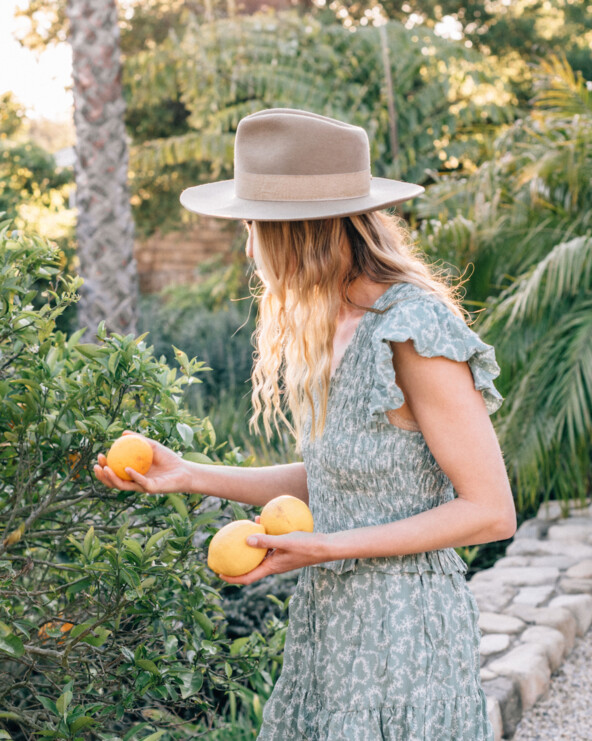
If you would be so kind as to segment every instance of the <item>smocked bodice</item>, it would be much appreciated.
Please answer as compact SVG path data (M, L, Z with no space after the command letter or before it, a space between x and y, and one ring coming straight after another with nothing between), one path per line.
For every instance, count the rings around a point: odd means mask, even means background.
M492 383L499 371L493 350L437 297L412 284L400 283L389 287L372 307L385 313L366 312L360 321L331 381L325 429L321 437L311 441L306 430L302 447L308 482L309 502L318 532L332 532L402 520L455 498L452 484L432 455L421 432L403 429L390 423L385 412L403 405L404 397L396 382L390 343L412 339L417 353L427 357L442 356L458 361L468 361L476 388L482 392L489 414L497 409L503 400ZM452 548L386 558L367 559L357 564L356 569L398 571L466 571L466 565ZM340 573L355 567L356 559L326 563L320 566Z

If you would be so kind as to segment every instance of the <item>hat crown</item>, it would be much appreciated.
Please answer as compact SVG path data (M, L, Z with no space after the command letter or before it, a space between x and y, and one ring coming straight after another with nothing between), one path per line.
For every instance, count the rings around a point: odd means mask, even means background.
M371 181L368 137L363 129L315 114L293 109L272 109L250 115L241 121L238 127L235 145L235 192L238 197L250 200L283 201L313 201L358 198L368 195Z
M370 172L370 157L368 137L364 129L320 115L294 109L270 109L249 115L240 121L237 131L235 147L235 171L257 174L290 175L321 175L350 173L364 171Z

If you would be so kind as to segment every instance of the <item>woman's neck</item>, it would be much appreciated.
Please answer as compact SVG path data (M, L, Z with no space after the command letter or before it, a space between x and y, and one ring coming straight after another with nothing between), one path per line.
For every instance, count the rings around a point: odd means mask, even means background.
M360 307L372 307L379 297L388 289L389 285L384 283L378 283L369 279L365 276L360 276L350 284L347 291L347 295L350 301ZM364 313L363 310L350 305L344 304L340 313L344 315Z

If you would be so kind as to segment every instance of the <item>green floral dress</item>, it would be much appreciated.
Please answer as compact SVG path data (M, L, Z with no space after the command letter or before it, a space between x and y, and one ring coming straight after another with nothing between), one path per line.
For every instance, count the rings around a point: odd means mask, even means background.
M478 608L465 580L466 565L452 547L440 550L395 557L336 561L302 569L290 607L283 671L265 707L259 741L493 741L493 733L486 711L486 699L480 684ZM317 532L334 532L404 519L453 499L453 486L433 457L420 431L392 425L386 413L403 405L404 397L396 382L389 342L413 340L416 351L425 357L441 356L469 363L476 388L481 391L490 414L503 402L492 381L499 373L493 349L434 296L410 283L392 284L372 307L385 312L364 314L331 382L327 421L322 438L303 443L303 457L307 472L310 503Z

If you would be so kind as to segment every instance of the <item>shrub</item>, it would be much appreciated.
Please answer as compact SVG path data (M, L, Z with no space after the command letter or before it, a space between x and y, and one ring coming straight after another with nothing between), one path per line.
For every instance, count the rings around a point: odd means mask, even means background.
M90 473L96 455L128 427L163 441L182 455L206 462L245 464L239 452L220 444L208 419L198 419L181 406L183 391L203 370L203 363L176 352L176 369L157 359L142 337L100 334L99 344L83 344L81 331L69 336L55 329L60 314L76 301L81 279L60 274L58 250L40 239L10 232L7 221L0 226L0 469L0 727L14 739L37 737L52 739L181 739L206 735L212 739L254 737L263 702L279 669L284 624L276 618L270 621L266 639L259 632L233 640L226 632L217 579L204 567L208 536L232 508L236 516L246 516L241 507L196 495L153 496L107 490Z

